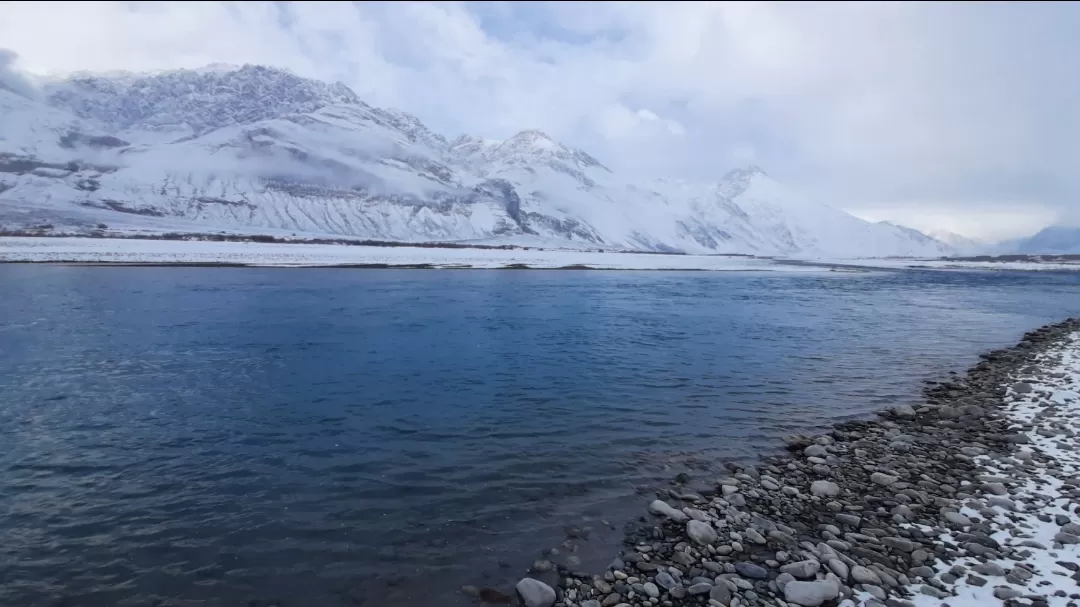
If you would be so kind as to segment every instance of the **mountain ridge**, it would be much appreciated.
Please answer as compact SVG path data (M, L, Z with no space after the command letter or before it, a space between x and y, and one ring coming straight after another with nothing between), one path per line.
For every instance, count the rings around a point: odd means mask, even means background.
M403 241L492 241L531 237L565 246L597 246L631 250L826 256L943 255L953 251L948 245L906 228L873 224L808 199L773 180L758 166L731 170L715 184L621 176L584 150L564 145L538 129L524 129L502 142L464 134L450 141L407 112L370 106L345 85L307 79L277 68L248 65L106 77L83 74L44 86L44 103L0 90L0 227L35 221L82 227L98 223L129 225L152 229L180 224L232 230L273 230Z

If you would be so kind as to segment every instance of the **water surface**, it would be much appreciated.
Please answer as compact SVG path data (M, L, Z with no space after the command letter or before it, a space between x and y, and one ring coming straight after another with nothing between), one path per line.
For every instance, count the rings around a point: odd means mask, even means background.
M918 399L921 381L964 369L984 349L1012 344L1025 330L1080 312L1080 273L881 272L868 274L474 271L206 268L124 268L6 265L0 276L0 606L237 605L428 607L458 604L460 584L508 586L542 549L562 544L565 524L590 528L590 539L570 541L587 566L604 566L626 520L643 512L647 490L685 469L700 483L715 477L723 459L750 459L779 447L778 437Z

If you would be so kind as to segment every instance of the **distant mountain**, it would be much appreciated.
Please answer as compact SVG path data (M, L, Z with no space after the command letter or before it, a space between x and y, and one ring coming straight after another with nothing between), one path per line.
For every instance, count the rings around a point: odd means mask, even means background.
M864 221L791 191L754 166L732 171L713 183L645 179L617 173L586 152L560 143L539 130L525 130L501 142L468 135L449 141L406 112L369 106L344 84L328 84L263 66L215 67L146 74L81 75L48 85L40 96L24 97L11 90L0 90L0 228L52 225L57 230L84 230L98 224L147 230L287 232L310 235L339 235L402 241L540 242L555 246L711 253L747 253L794 256L921 256L951 253L951 246L912 229Z
M974 253L986 249L988 246L985 242L967 237L944 229L928 230L927 235L951 247L959 253L964 254Z
M1029 237L1010 241L1000 244L995 248L996 252L1003 254L1015 253L1022 254L1080 254L1080 227L1056 226L1050 226Z

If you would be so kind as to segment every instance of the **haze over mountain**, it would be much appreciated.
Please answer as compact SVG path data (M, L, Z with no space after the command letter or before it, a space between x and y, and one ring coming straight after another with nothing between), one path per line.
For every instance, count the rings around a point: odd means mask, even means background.
M953 248L918 231L893 224L868 222L789 190L755 166L730 171L711 182L643 178L616 173L586 151L566 146L538 130L524 130L501 142L466 134L450 140L406 112L369 106L345 85L301 78L285 70L252 65L215 67L142 74L79 75L50 83L35 93L9 87L0 91L0 224L9 229L45 224L85 230L100 223L158 230L222 230L351 236L384 240L516 242L658 251L864 256L949 254Z

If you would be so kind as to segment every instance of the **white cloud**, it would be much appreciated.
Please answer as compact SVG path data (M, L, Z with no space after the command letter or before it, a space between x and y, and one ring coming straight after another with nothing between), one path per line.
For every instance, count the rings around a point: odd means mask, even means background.
M838 206L897 213L962 227L971 235L1014 233L1052 217L1080 222L1080 176L1071 166L1080 155L1080 64L1080 6L1066 3L516 3L237 3L187 2L61 3L0 3L0 42L20 55L19 65L34 72L195 67L214 62L275 64L312 77L343 80L371 103L408 109L450 137L464 131L499 138L525 128L539 128L587 150L612 167L710 179L751 158L778 178Z

